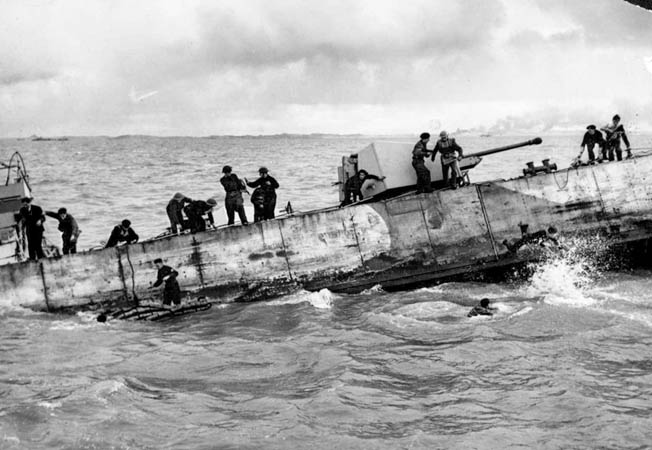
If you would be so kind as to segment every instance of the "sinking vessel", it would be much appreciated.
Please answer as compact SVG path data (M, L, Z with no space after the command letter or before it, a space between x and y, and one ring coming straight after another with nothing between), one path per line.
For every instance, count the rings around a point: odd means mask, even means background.
M377 142L358 152L356 164L350 157L342 158L341 182L360 168L385 178L363 188L364 199L356 204L287 215L274 220L177 236L165 236L135 244L0 266L0 301L44 311L66 311L89 308L109 308L131 305L145 294L157 272L153 260L161 258L180 273L177 279L182 289L194 297L203 296L213 302L251 301L268 298L300 289L315 290L326 288L336 292L358 292L378 285L385 289L398 289L511 266L525 261L529 256L518 248L544 238L552 240L584 234L610 243L645 242L652 236L652 183L647 179L652 171L652 153L640 152L631 160L557 170L554 164L530 165L520 178L466 184L458 189L440 189L418 195L414 190L415 176L411 164L411 144ZM488 154L538 142L532 141L468 155L459 162L467 182L469 171ZM440 157L428 162L434 187L442 187ZM25 190L16 193L7 211L18 206L16 200Z

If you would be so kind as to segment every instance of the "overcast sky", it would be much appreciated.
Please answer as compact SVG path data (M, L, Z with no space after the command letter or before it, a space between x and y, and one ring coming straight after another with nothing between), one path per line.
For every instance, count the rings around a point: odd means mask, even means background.
M392 0L151 0L147 1L37 0L0 0L0 136L133 134L186 135L309 133L417 134L426 130L484 127L488 129L556 129L606 123L617 111L631 130L652 129L652 13L620 0Z

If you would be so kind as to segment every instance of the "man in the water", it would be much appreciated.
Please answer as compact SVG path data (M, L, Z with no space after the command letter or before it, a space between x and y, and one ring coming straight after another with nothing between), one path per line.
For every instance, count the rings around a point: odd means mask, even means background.
M488 306L490 302L488 298L482 298L480 303L472 308L467 315L467 317L472 317L480 315L492 316L496 308Z

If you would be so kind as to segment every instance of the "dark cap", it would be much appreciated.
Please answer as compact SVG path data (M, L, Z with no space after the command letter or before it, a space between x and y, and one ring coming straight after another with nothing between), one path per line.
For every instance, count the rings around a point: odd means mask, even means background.
M422 133L421 132L420 139L429 139L430 137L430 133L426 132Z
M596 130L596 126L592 124L590 125L589 125L585 128L588 130L592 130L590 129Z
M264 166L259 168L259 173L268 173L268 169Z
M31 203L32 199L31 197L23 197L22 199L21 197L21 202L24 203Z
M490 300L487 298L483 298L482 300L481 298L480 305L485 308L489 306Z
M64 207L60 208L59 209L57 213L60 214L67 214L67 212L66 208L62 208Z
M122 227L129 228L131 224L130 220L126 219L121 222Z
M231 173L232 169L232 167L228 165L225 165L222 170L222 173Z
M613 116L612 120L616 121L617 120L619 121L621 119L619 115L617 114Z
M158 258L153 261L154 263L155 264L160 263L162 264L163 262L161 258Z

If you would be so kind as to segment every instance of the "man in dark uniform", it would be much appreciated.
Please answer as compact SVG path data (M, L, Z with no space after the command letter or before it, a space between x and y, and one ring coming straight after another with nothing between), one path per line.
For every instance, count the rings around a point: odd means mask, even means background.
M430 133L425 132L420 135L420 140L416 143L412 152L412 165L416 171L417 179L417 193L432 192L433 190L431 186L431 175L429 170L425 165L425 158L430 153L427 149L427 144L430 138Z
M164 283L165 283L163 291L163 305L180 305L181 301L181 291L177 280L178 272L165 264L164 266L162 259L158 258L153 261L158 270L156 282L151 286L154 288L159 286Z
M259 222L264 220L265 214L265 195L262 188L258 187L252 191L250 199L254 207L254 222Z
M32 199L29 197L25 197L21 199L23 205L19 212L19 216L24 226L28 244L29 260L37 260L44 257L44 253L42 247L42 242L44 229L43 224L45 217L41 208L36 205L32 205Z
M191 201L185 206L184 211L188 218L190 229L192 233L200 232L206 230L206 222L203 215L207 215L210 225L214 228L214 218L211 210L217 205L217 201L213 198L209 198L207 201L197 200Z
M480 304L472 308L467 315L467 317L472 317L480 315L492 316L496 308L489 306L490 302L488 298L484 298L480 300Z
M125 242L128 244L132 244L137 242L139 238L135 231L131 227L131 222L125 218L120 224L115 226L104 248L114 247L121 242Z
M45 215L55 218L59 222L58 230L62 232L62 248L63 254L75 254L77 251L76 246L78 237L81 232L76 221L72 215L68 214L66 208L61 208L55 213L50 211L46 211Z
M262 192L262 220L267 220L275 218L275 207L277 198L276 191L279 187L279 183L271 176L270 176L266 167L261 167L259 170L259 178L251 183L245 178L247 186L255 188L259 188ZM254 199L252 194L252 203Z
M355 175L351 177L345 182L344 191L344 200L340 206L344 206L358 201L364 199L361 190L363 185L366 180L374 180L381 181L385 179L369 173L365 170L361 168Z
M596 144L601 148L603 153L605 142L601 132L597 130L595 125L589 125L581 143L581 151L576 159L578 162L578 164L586 146L589 158L587 162L592 163L597 159L595 157L594 148Z
M182 212L185 204L189 203L193 200L178 192L177 192L169 202L166 208L166 210L171 226L171 230L173 234L177 234L184 229L184 221Z
M447 131L441 131L440 138L437 142L431 157L434 162L437 151L441 153L441 162L444 185L448 184L448 173L450 168L451 174L451 187L456 190L458 186L457 178L462 176L459 166L459 161L463 156L463 150L456 142L454 138L449 138Z
M614 151L618 161L622 161L621 137L627 148L627 157L628 159L632 157L630 143L628 139L623 126L620 122L620 116L616 114L612 119L612 123L600 129L605 132L605 136L606 144L603 148L603 159L606 159L608 154L609 161L614 161Z
M239 216L242 225L247 225L248 223L244 208L244 204L241 191L246 188L242 180L239 179L236 174L232 173L232 168L227 165L223 167L222 173L224 174L220 181L226 191L225 204L228 220L228 225L234 224L235 212L237 212Z

